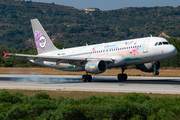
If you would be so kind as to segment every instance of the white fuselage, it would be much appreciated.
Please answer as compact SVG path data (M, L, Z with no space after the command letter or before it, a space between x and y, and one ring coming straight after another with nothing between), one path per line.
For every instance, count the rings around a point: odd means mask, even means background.
M160 61L171 58L175 55L177 51L175 47L171 44L166 39L158 37L148 37L144 38L134 39L129 40L113 42L98 44L86 46L70 48L54 51L42 54L43 55L49 56L70 57L90 58L94 58L98 59L103 58L110 58L114 61L113 62L108 64L107 67L108 68L123 67L131 65L137 65L151 62L156 61ZM46 61L42 61L40 62L34 62L36 63L45 66L58 69L60 70L75 71L81 71L85 70L81 67L78 67L74 65L63 63L50 62Z

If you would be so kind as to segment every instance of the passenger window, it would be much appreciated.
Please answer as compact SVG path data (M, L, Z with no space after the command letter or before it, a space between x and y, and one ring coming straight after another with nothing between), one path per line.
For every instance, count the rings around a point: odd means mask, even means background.
M162 45L162 41L161 43L160 41L158 45Z

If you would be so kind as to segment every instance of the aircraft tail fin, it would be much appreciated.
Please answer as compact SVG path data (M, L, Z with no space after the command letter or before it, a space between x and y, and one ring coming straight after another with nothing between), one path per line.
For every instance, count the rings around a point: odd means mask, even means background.
M47 34L38 20L39 19L32 19L31 22L33 32L36 45L38 53L39 54L40 54L52 51L58 50L54 45L53 43Z

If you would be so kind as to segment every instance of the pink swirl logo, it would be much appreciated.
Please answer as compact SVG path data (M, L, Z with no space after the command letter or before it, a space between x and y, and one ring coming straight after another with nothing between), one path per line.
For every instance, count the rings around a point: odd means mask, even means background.
M35 31L35 36L37 49L42 50L40 49L45 50L45 47L49 46L48 42L45 36L43 35L42 35L41 31Z

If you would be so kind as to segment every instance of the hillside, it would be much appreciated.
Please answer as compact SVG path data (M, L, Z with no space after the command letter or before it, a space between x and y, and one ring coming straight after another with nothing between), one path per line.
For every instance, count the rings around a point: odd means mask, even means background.
M170 36L180 37L180 7L155 7L149 8L145 7L139 8L125 8L116 10L106 11L101 11L97 9L93 12L88 12L84 10L74 9L76 8L59 5L46 3L39 3L28 1L0 0L0 45L6 46L13 49L26 48L34 49L34 40L30 22L29 20L37 17L54 42L59 42L68 47L85 45L85 43L99 43L113 41L135 38L148 36L151 34L154 36L158 36L163 32Z

